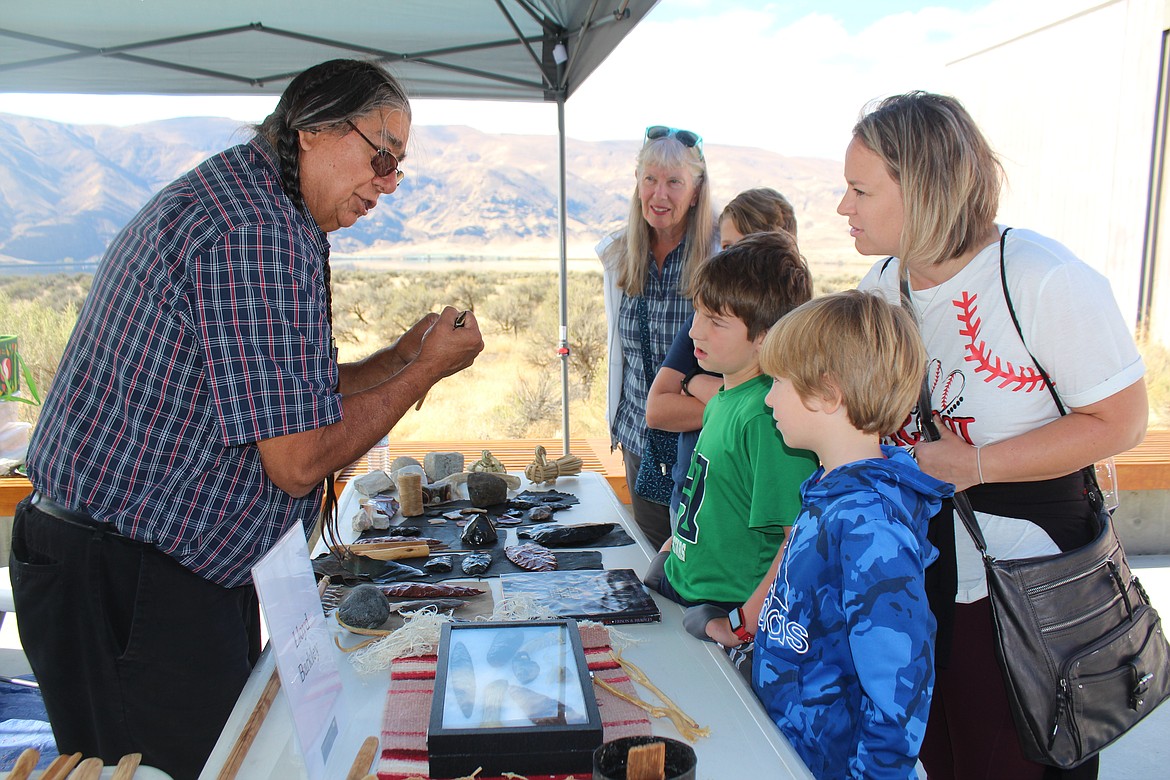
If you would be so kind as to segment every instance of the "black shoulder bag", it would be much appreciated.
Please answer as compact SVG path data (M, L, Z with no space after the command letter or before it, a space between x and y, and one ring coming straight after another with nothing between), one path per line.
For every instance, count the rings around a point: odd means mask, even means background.
M654 503L669 506L674 486L672 471L677 460L678 434L647 427L643 439L643 446L640 464L634 487L635 494ZM648 388L653 383L655 373L649 340L649 324L648 309L644 295L637 298L639 321L639 330L644 370Z
M1077 767L1120 737L1170 696L1170 651L1159 618L1140 582L1131 571L1108 512L1101 501L1092 465L1084 470L1091 507L1096 511L1100 529L1093 541L1075 550L1031 559L999 560L990 556L967 495L956 492L953 506L983 557L997 639L997 653L1023 752L1031 760L1065 769ZM939 434L930 422L930 395L925 379L919 400L925 438L936 440ZM1017 332L1024 338L1008 292L1004 256L1007 229L1000 240L1002 288ZM1067 413L1047 373L1031 356L1062 416ZM909 287L903 272L903 304L909 306Z

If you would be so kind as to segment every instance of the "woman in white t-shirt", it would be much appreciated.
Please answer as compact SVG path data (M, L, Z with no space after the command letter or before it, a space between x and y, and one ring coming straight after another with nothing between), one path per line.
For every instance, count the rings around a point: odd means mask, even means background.
M1148 413L1143 364L1105 278L1057 242L1026 230L1005 228L994 223L1002 180L1001 165L966 110L953 98L915 91L878 102L856 123L845 161L846 192L837 211L847 217L857 250L864 255L891 256L876 263L859 287L880 290L897 303L900 277L908 270L910 295L929 356L928 373L933 418L943 437L937 442L920 441L918 409L910 415L896 439L914 449L922 470L967 491L993 556L1014 559L1072 549L1090 541L1096 529L1081 468L1137 445L1144 436ZM932 523L931 539L940 549L940 563L928 570L928 584L939 625L936 684L929 723L920 757L931 780L967 776L1016 778L1097 777L1097 759L1065 774L1026 760L1022 754L995 656L992 623L981 561L967 533L948 505ZM1029 352L1049 374L1068 413L1062 417ZM1000 275L1001 246L1011 304L1021 324L1023 341L1013 324Z

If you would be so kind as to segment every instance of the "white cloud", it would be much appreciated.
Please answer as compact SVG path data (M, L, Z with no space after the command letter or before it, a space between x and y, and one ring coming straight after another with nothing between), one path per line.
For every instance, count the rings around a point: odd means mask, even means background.
M938 7L888 16L851 35L843 21L822 12L782 25L775 9L718 11L709 3L691 15L659 22L652 12L566 104L566 125L570 137L593 140L636 138L648 124L667 124L695 130L709 143L760 147L790 155L840 158L861 107L873 98L917 88L945 89L944 64L962 50L957 41L983 25L974 20L987 17L987 8L968 13ZM417 122L464 122L488 131L555 132L555 111L549 107L475 104L473 120L471 105L448 102L441 106L420 105L416 113ZM515 123L512 111L524 117Z
M761 147L786 154L840 158L861 106L874 97L915 88L940 89L943 64L952 53L953 30L963 25L963 13L930 9L885 18L858 33L849 35L843 22L824 14L813 14L780 28L766 12L734 12L670 23L643 22L569 103L569 133L585 138L632 137L648 123L671 123L701 132L709 142ZM617 116L629 124L624 132L612 123Z
M664 123L699 131L708 143L756 146L789 155L841 158L860 109L872 99L913 89L948 91L946 63L1090 4L1087 0L997 0L970 11L936 7L888 15L854 32L827 12L813 13L787 24L778 23L780 9L718 11L714 3L705 6L707 12L659 23L651 13L566 105L569 135L592 140L637 137L644 125Z

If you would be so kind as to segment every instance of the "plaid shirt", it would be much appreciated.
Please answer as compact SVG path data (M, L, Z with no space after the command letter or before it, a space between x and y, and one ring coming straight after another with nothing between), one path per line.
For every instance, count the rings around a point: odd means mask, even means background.
M612 433L624 450L641 456L646 428L645 410L652 376L646 379L641 344L637 300L623 293L620 302L619 325L623 364L622 377L622 392ZM692 302L678 292L685 241L667 255L660 276L655 263L651 260L643 293L646 300L651 331L649 336L653 372L660 367L678 331L693 314Z
M275 486L264 474L256 441L326 426L342 419L337 367L331 356L323 271L329 248L324 232L294 207L281 189L272 153L266 142L256 139L218 154L166 187L119 233L106 252L50 390L28 453L28 471L36 489L58 502L115 525L123 535L154 545L203 578L230 588L248 583L252 566L293 522L310 525L321 507L321 490L297 500Z

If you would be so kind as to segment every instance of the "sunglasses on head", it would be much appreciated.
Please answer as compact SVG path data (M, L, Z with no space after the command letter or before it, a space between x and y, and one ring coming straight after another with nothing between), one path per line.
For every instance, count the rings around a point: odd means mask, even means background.
M645 134L645 143L665 137L673 137L688 148L695 148L698 153L700 160L704 160L703 151L703 141L701 136L691 131L665 126L657 125L647 127Z
M399 161L391 151L383 147L379 147L366 136L360 130L352 121L346 119L346 124L364 140L376 152L370 161L371 168L378 177L382 178L395 175L396 185L401 183L405 175L403 171L398 168Z

